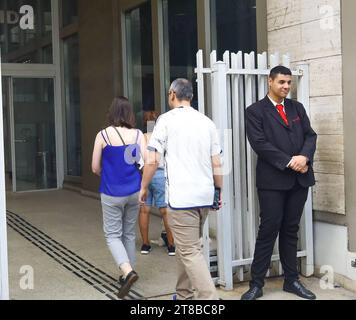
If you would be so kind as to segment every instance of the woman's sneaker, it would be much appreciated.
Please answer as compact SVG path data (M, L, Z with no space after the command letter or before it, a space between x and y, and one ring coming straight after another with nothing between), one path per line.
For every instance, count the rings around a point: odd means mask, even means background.
M141 254L145 255L149 254L152 249L150 245L143 244L141 248Z
M168 255L171 256L175 256L175 246L171 245L173 246L168 246Z
M120 278L119 282L121 286L118 293L117 294L118 298L122 299L128 294L131 287L138 279L139 278L136 272L135 271L131 271L125 278Z

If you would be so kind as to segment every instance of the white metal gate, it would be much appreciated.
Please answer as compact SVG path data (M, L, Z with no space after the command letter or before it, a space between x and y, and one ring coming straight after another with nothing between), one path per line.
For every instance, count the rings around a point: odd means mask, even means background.
M256 156L246 139L244 114L246 107L259 100L264 98L268 90L268 77L271 68L281 63L285 66L290 67L290 61L288 55L283 55L281 62L279 54L271 55L269 61L267 53L257 54L257 67L255 53L246 54L225 52L222 61L217 61L216 50L210 54L210 67L204 67L202 50L197 53L197 68L196 68L198 87L199 111L205 114L209 105L212 118L220 131L224 155L223 159L224 163L223 208L217 214L217 256L218 276L215 281L227 290L233 290L233 280L242 281L246 280L247 267L252 264L254 249L259 222L259 208L255 183L255 176ZM312 196L310 190L300 227L300 236L298 256L300 260L301 271L304 276L311 276L314 272L312 217ZM296 97L304 106L309 115L309 66L304 64L291 71L296 79ZM278 248L275 247L269 274L282 275L282 269L279 260ZM207 222L204 229L204 253L210 265L209 230L209 223Z

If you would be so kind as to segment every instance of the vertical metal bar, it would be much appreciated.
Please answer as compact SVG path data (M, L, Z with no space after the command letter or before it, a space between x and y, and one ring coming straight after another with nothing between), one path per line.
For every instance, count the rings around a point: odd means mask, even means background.
M248 143L247 154L247 167L248 177L247 181L248 187L248 214L247 225L248 235L249 257L252 258L253 256L256 239L256 206L257 200L255 186L255 155L252 149ZM253 75L246 75L245 78L245 95L246 99L245 103L247 107L255 102L255 89L254 80L255 80ZM253 52L250 54L245 54L245 69L250 70L255 69L255 55Z
M225 159L228 155L229 159L229 181L229 191L230 189L229 197L230 201L228 215L229 213L230 219L231 237L229 241L231 246L231 262L226 268L232 272L232 257L233 249L235 246L234 236L233 235L236 231L233 224L235 212L234 208L235 202L235 189L233 168L234 162L233 163L234 155L233 143L232 108L232 91L231 93L232 76L226 73L231 67L231 57L229 51L225 51L223 55L223 60L226 66L225 79L226 77L226 85L227 107L227 120L224 128L227 129L228 137L225 136L229 144L228 149L230 153L225 153ZM226 174L224 178L228 178Z
M203 70L204 66L203 61L203 51L199 50L196 56L197 62L197 66L196 70L197 76L197 81L199 109L201 113L205 114L205 94L204 90L205 86L204 81L204 75ZM210 246L209 217L207 217L207 219L203 227L203 253L207 264L210 269Z
M53 62L55 67L54 88L54 96L55 130L56 152L57 174L57 188L62 188L64 180L64 164L65 160L63 154L64 147L63 128L63 118L62 101L61 78L61 60L60 53L59 14L59 0L51 0L52 26L52 30L53 56Z
M216 4L216 0L211 1L209 0L210 2L210 16L211 16L210 20L211 44L211 48L215 50L217 49L217 19Z
M205 95L204 84L204 80L203 67L204 69L203 62L203 51L199 50L196 57L197 61L197 67L196 71L197 75L198 99L199 110L201 113L205 114Z
M2 84L1 61L1 50L0 53L0 300L9 300L9 288L8 269L7 234L6 207L6 197L5 174L5 165L4 163L5 159L4 154L3 113L3 103Z
M63 139L63 148L62 150L64 162L63 163L63 172L64 176L68 175L68 147L67 124L67 118L69 115L66 106L70 105L69 90L66 90L65 83L66 82L65 75L65 62L64 64L66 52L67 51L63 40L60 36L59 42L60 56L60 69L61 75L60 79L61 93L60 91L62 102L63 100L63 105L61 111L63 122L61 125L61 132ZM59 20L61 26L63 19L63 1L61 1L59 5L60 5L59 12Z
M302 271L301 269L302 274L306 276L310 276L314 274L314 263L313 240L313 223L312 192L310 187L308 198L305 205L304 212L301 222L301 241L302 247L306 249L307 254L305 258L302 258ZM310 115L310 101L309 99L310 95L309 86L310 81L309 76L309 65L305 64L300 64L298 68L302 74L298 82L298 101L303 104L309 117Z
M248 234L249 231L248 226L248 215L249 217L248 208L248 178L247 155L247 148L248 148L245 130L245 101L246 103L244 76L240 75L239 90L240 95L239 108L240 130L239 134L240 138L240 148L242 157L240 162L241 174L242 200L241 204L242 212L241 218L242 228L242 243L243 249L242 258L249 258L249 251L250 253ZM238 61L237 67L243 70L243 54L240 50L237 55ZM243 271L246 267L242 267Z
M227 125L226 129L232 129L232 112L231 93L231 76L227 74L226 74L229 69L230 69L231 65L230 53L229 51L225 51L223 55L223 60L226 66L225 77L226 77L226 88L227 108L227 120L226 125ZM228 149L231 151L232 153L232 149ZM233 185L231 185L231 188L233 188Z
M165 84L166 90L167 92L171 83L171 78L170 57L170 52L169 23L169 7L168 0L163 0L162 2L162 6L163 28L163 40L164 62Z
M258 78L258 99L260 100L264 98L266 96L267 92L267 77L262 75L259 75ZM266 69L268 68L267 63L267 54L265 51L263 54L259 54L258 57L258 69L262 69L260 70Z
M247 208L246 203L247 196L245 180L246 182L245 150L245 134L244 115L243 94L242 90L243 86L243 77L239 75L234 75L232 78L232 120L234 160L233 164L234 166L235 200L235 214L232 219L232 225L236 231L233 232L234 242L234 258L241 261L244 257L243 236L243 222L242 217L245 213ZM242 51L237 54L231 54L231 65L232 69L242 69ZM244 280L244 267L238 267L238 277L240 281Z
M163 7L162 1L160 0L154 0L151 7L152 13L153 20L152 28L152 32L156 33L156 37L153 33L153 38L154 54L156 57L154 60L154 72L157 73L155 80L157 84L155 87L156 95L160 96L160 110L161 114L166 113L166 102L167 96L165 80L165 67L164 46L164 42L160 40L163 39L164 35ZM115 5L117 5L117 1L114 1ZM159 92L157 94L157 88ZM153 21L156 20L156 22Z
M213 118L221 134L221 141L224 141L223 146L224 153L223 168L224 173L223 192L223 200L224 204L222 209L217 214L218 251L218 261L219 279L218 283L223 286L225 290L232 290L233 286L232 268L231 227L231 214L233 210L232 201L233 197L232 188L232 176L231 172L232 156L232 144L230 131L231 127L228 115L227 86L226 88L227 83L226 79L227 75L227 65L223 62L215 62L213 69L214 80L213 91Z
M16 159L16 149L15 138L16 140L15 131L15 126L14 105L14 97L13 82L14 80L12 76L11 78L10 76L8 85L9 95L8 94L9 98L8 104L9 102L10 118L10 129L11 151L12 173L12 191L15 192L17 191L17 180Z

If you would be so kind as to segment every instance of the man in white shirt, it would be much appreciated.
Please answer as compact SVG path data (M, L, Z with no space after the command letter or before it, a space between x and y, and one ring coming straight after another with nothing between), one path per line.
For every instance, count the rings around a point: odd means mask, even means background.
M158 166L160 157L164 156L166 164L167 185L168 219L175 241L178 269L178 278L176 288L177 300L194 299L193 289L195 289L195 299L209 300L218 299L217 293L201 249L202 228L214 201L214 194L215 188L221 189L222 183L220 155L221 149L216 127L211 120L191 107L191 101L193 97L193 90L192 85L187 79L177 79L172 83L168 95L168 102L172 110L159 118L151 138L149 142L141 188L140 198L141 204L145 200L148 186ZM221 198L219 203L221 207Z

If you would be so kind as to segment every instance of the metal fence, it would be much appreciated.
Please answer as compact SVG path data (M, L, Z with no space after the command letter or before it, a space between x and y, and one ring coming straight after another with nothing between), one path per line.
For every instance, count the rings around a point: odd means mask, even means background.
M245 109L256 101L264 98L268 90L268 77L271 68L280 64L290 67L290 61L288 55L283 55L280 60L279 54L270 55L269 60L267 53L256 55L253 51L249 54L224 52L223 61L217 61L216 50L211 53L208 67L204 67L203 56L201 49L197 54L197 65L196 69L198 88L199 111L210 115L220 131L224 154L223 159L224 164L223 207L216 215L217 261L217 275L216 282L227 290L232 290L234 281L247 281L249 268L252 263L256 238L259 222L259 208L255 183L255 176L256 156L250 146L245 133ZM301 223L298 254L302 274L306 276L312 275L314 271L312 217L312 196L310 191ZM309 66L304 64L295 66L292 72L296 82L295 98L303 104L309 115ZM278 248L275 247L270 270L267 275L282 275L282 269L279 260ZM213 261L209 244L209 220L204 227L204 253L209 264Z

